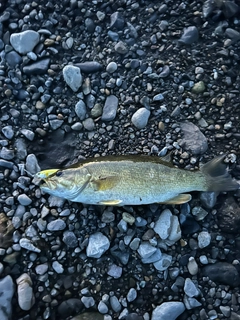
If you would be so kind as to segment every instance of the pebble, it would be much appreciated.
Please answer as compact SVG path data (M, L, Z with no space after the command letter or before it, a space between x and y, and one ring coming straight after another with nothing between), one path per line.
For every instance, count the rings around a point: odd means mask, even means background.
M115 313L116 312L120 312L122 307L121 306L121 305L117 297L115 296L111 296L110 298L110 302L111 306Z
M198 247L201 249L207 247L209 244L210 246L211 240L211 236L207 231L203 231L198 234Z
M115 62L111 62L107 65L106 70L107 72L111 74L112 73L114 73L117 69L117 64Z
M209 278L209 279L217 283L225 285L228 285L232 287L238 287L240 283L240 276L235 266L227 262L217 262L203 267L202 271L204 276L210 277Z
M0 151L0 158L7 160L9 160L13 159L15 155L14 154L14 150L11 150L5 147L1 147L3 148Z
M83 304L80 299L75 298L71 298L65 300L60 303L57 309L59 316L60 314L63 319L66 319L72 315L74 315L80 312L83 308ZM83 317L82 320L84 320L91 319L87 317L84 319ZM76 320L80 320L78 315L75 319ZM95 320L95 318L92 318L92 320ZM96 319L98 319L97 316ZM73 317L72 320L74 319Z
M125 55L128 51L127 45L122 41L119 41L115 46L115 48L114 46L116 52L122 55Z
M191 275L196 275L198 272L198 266L194 257L190 257L187 265L188 270Z
M21 238L23 239L20 239L19 243L21 247L25 249L33 252L40 253L41 251L41 250L32 244L30 240L26 238Z
M49 57L44 59L40 60L33 63L27 65L23 67L23 72L27 75L42 75L46 73L49 67L50 61Z
M156 251L157 249L158 248L154 247L147 242L142 242L139 247L137 251L141 257L142 259L146 259L153 255Z
M89 297L83 296L81 299L82 303L84 304L85 308L90 308L94 306L95 305L95 301L93 297ZM88 319L90 318L85 318Z
M83 79L82 78L81 72L80 68L72 65L68 65L63 68L63 77L68 86L75 92L77 92L80 87L81 87Z
M131 120L133 124L137 129L141 129L145 128L148 122L149 117L150 115L150 111L147 109L143 107L139 109L133 114Z
M172 260L172 256L165 253L162 253L161 258L161 259L153 263L154 267L158 270L160 271L164 271L169 268L169 267L171 264Z
M183 134L182 140L179 143L180 146L184 148L184 150L190 151L193 155L197 155L205 153L208 148L208 143L206 138L199 128L191 122L184 122L180 124L182 134Z
M19 203L24 206L27 206L32 203L32 200L25 194L20 194L17 199L18 199Z
M200 199L204 207L205 207L209 209L213 208L215 205L217 201L217 197L218 193L214 192L201 192L200 195Z
M208 214L208 212L201 207L193 207L192 210L192 214L198 222L199 221L200 221L204 219Z
M46 273L48 270L48 265L46 264L40 264L36 266L35 270L38 275L42 275Z
M227 233L233 234L237 234L239 233L240 213L240 209L239 205L233 197L228 197L228 198L224 200L217 212L217 214L218 224L221 230Z
M26 129L22 129L21 132L28 140L33 141L33 140L35 136L35 134L30 130Z
M19 33L15 33L11 34L10 38L10 42L13 47L17 52L21 54L25 54L31 51L33 51L34 48L38 43L40 39L39 33L35 31L31 30L27 30Z
M54 261L52 264L52 267L56 273L61 274L64 272L64 267L63 269L62 263L61 265L58 261Z
M197 28L194 26L190 26L186 28L185 28L183 33L180 39L179 38L179 43L187 45L189 45L193 44L193 43L198 41L199 37L199 33Z
M74 232L67 230L68 231L64 231L63 236L63 242L70 248L74 248L78 246L78 240Z
M137 297L137 293L136 289L132 288L131 287L127 294L127 298L128 302L130 302L134 301Z
M0 280L0 319L3 320L7 320L12 319L12 303L11 301L15 290L13 281L10 275L8 275L1 279Z
M93 131L95 128L95 123L93 119L92 118L88 118L83 121L83 126L86 130L91 131Z
M21 309L27 311L31 309L35 302L35 298L33 293L32 282L31 278L30 277L27 273L25 273L20 276L20 277L16 279L16 282L18 286L17 290L18 298L18 303Z
M158 306L154 309L152 315L151 320L174 320L185 311L185 307L183 303L181 302L173 301L175 302L165 302Z
M120 267L114 264L112 264L109 268L107 274L112 277L116 279L120 278L122 275L122 267Z
M26 170L31 173L30 174L34 175L35 174L41 170L38 164L38 161L35 155L33 154L29 154L26 159Z
M153 101L159 101L160 102L164 100L164 96L160 93L158 94L153 97Z
M111 95L107 97L103 108L102 119L102 121L111 121L115 119L118 106L118 98L116 96L112 95Z
M11 140L13 138L14 134L13 127L10 125L8 125L2 128L2 132L7 139Z
M110 29L114 29L114 28L118 30L122 30L124 26L125 22L123 15L119 12L117 11L113 13L112 13L110 17Z
M195 83L192 89L192 92L196 94L202 93L204 92L206 88L205 89L205 85L203 81L198 81L200 82Z
M101 314L105 314L108 313L108 306L102 301L100 301L98 305L98 310Z
M57 220L54 220L48 223L47 225L47 229L50 231L57 231L64 230L66 228L66 224L64 220L60 219L55 219Z
M81 71L81 72L89 74L87 73L95 73L102 70L103 68L103 66L99 63L95 61L89 61L81 63L76 63L75 66L79 67Z
M96 232L98 233L91 234L89 238L88 247L87 245L86 253L88 257L96 258L100 258L109 248L110 246L110 242L107 237L100 232Z
M197 299L189 297L186 295L184 295L183 301L187 310L193 309L201 306L202 305Z
M164 240L168 238L171 230L172 213L169 209L165 209L160 215L158 219L155 223L153 230L160 236L160 238Z
M158 261L161 261L162 257L162 254L159 248L157 248L155 252L148 257L144 258L142 258L142 263L146 264L158 262L160 263L162 263Z
M199 296L200 293L198 289L194 283L190 278L186 278L185 281L184 286L184 290L185 294L189 297L195 297Z

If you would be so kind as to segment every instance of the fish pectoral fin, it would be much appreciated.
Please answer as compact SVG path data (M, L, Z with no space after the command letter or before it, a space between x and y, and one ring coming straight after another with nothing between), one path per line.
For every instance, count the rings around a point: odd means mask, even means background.
M116 206L120 205L122 202L122 200L103 200L105 201L101 201L100 200L99 205L103 205Z
M92 179L91 182L93 185L95 190L98 191L103 191L111 189L119 182L119 178L116 176L107 176L105 177L100 177L97 179Z
M188 202L192 199L192 196L189 194L180 194L170 199L163 202L159 202L161 203L168 204L182 204Z

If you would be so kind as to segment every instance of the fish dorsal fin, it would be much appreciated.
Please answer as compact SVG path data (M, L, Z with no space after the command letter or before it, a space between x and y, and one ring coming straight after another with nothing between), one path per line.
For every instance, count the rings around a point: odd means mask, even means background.
M119 178L117 176L111 175L113 176L104 176L100 177L97 179L92 179L91 182L93 185L95 190L98 191L103 191L111 189L119 182Z
M116 206L120 205L122 202L121 200L107 200L103 201L100 201L99 204L101 205Z
M182 204L190 201L192 198L190 194L180 194L170 199L163 202L159 202L161 203L168 204Z

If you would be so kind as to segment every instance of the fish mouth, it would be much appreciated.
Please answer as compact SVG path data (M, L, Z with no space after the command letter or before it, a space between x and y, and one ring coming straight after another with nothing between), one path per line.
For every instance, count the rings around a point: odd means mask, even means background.
M44 190L44 189L48 189L52 190L56 189L57 186L55 182L51 181L52 182L45 180L47 179L42 179L40 183L40 188Z

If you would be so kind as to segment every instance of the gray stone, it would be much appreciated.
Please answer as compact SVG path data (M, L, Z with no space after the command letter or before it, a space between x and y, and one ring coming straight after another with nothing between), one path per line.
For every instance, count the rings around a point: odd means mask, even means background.
M184 285L184 291L188 297L197 297L200 293L198 289L191 279L190 278L186 278Z
M114 213L109 211L105 210L102 215L102 219L101 217L102 222L107 223L113 222L115 220L115 216Z
M122 273L122 267L120 267L114 264L112 264L109 268L107 274L112 277L116 279L121 277Z
M88 108L91 109L94 107L95 101L96 99L94 95L90 94L89 93L86 97L86 103Z
M111 121L115 119L118 106L118 98L116 96L112 95L111 95L107 97L103 108L102 119L102 121Z
M117 69L117 64L115 62L111 62L107 65L106 70L107 72L111 74L112 73L114 73Z
M155 223L153 230L159 235L162 240L163 238L163 240L168 238L171 230L172 216L172 214L170 210L169 209L165 209L160 215L158 219Z
M9 160L13 159L15 155L14 154L14 150L9 149L5 147L2 147L1 151L0 149L0 158L4 159L5 160Z
M36 266L35 270L38 275L42 275L46 273L48 271L48 267L47 263L43 264L40 264Z
M78 245L78 240L75 234L74 233L74 232L68 230L63 233L63 241L68 247L73 248L77 247Z
M74 65L80 68L81 72L88 74L90 73L94 73L102 70L103 68L103 66L99 63L95 61L88 61L81 63L77 63Z
M83 296L81 299L82 303L84 304L85 308L89 308L94 306L95 305L95 301L93 297L89 297ZM89 319L88 317L85 319Z
M44 59L42 59L35 62L27 65L23 67L23 72L27 75L42 75L46 73L49 67L50 61L49 57Z
M20 239L19 243L21 247L27 250L32 251L38 253L42 252L41 251L41 250L32 244L30 240L26 238L21 238L23 239Z
M200 221L204 219L208 214L208 212L201 207L194 207L192 210L192 214L198 222L199 221Z
M90 235L88 245L86 251L87 256L90 257L95 258L99 258L109 249L110 243L109 239L106 236L99 232Z
M143 129L147 125L150 114L150 111L147 109L143 107L139 109L133 114L131 120L134 126L138 129Z
M153 97L153 101L160 101L160 102L164 100L164 96L160 93L158 94Z
M22 129L21 132L28 140L33 141L33 140L35 136L35 134L30 130L26 129Z
M115 313L116 312L120 312L121 309L121 305L119 301L116 296L111 296L110 298L110 302L111 306Z
M13 127L10 125L8 125L2 128L2 132L7 139L11 140L13 138L14 134Z
M178 241L181 237L181 230L179 222L177 216L173 215L171 221L171 228L169 236L166 243L169 245L171 245Z
M38 44L40 37L38 32L31 30L27 30L19 33L13 33L10 37L10 42L13 47L17 52L21 54L25 54L31 51L33 51L34 47Z
M172 261L172 256L169 255L165 253L164 252L161 256L161 259L153 263L154 266L157 270L162 271L166 270L170 265Z
M41 170L41 168L39 167L37 159L35 155L33 154L29 154L26 159L26 170L32 174L34 175L35 174Z
M200 82L196 82L193 87L191 91L196 94L203 93L205 90L205 85L203 81L198 81Z
M32 203L32 201L26 194L23 194L19 195L17 199L18 199L19 203L24 206L27 206Z
M127 45L122 41L119 41L115 46L115 48L114 46L116 52L122 55L125 55L128 51Z
M49 123L52 130L56 130L61 127L64 121L65 120L56 119L52 119L54 120L50 120Z
M218 193L214 192L201 192L200 195L200 199L202 203L204 206L205 207L210 209L214 207L217 201L217 197Z
M84 120L86 116L87 110L86 106L83 100L80 100L80 102L79 100L75 106L75 112L79 118L80 120Z
M190 257L189 260L188 264L187 265L188 270L191 275L196 275L198 272L198 265L194 257Z
M92 118L88 118L83 121L83 126L86 130L91 131L93 131L95 128L95 123L93 119Z
M106 314L108 312L108 308L106 304L102 301L100 301L98 305L98 311L102 314Z
M116 28L118 30L122 30L124 26L125 22L124 18L122 14L119 12L117 11L112 14L111 15L110 20L111 18L110 26L111 30L112 28Z
M165 302L158 306L154 309L152 315L151 320L174 320L181 314L185 311L185 307L183 303L181 302L173 301L175 302Z
M76 93L81 86L82 84L82 77L81 73L80 68L70 65L68 65L63 68L63 76L65 81L70 88Z
M142 242L137 251L138 251L138 252L142 259L146 259L153 255L156 251L157 249L158 248L154 247L147 242Z
M187 310L193 309L201 306L202 304L196 299L192 297L190 297L186 295L185 294L183 299L185 306ZM215 317L214 319L216 319Z
M64 220L60 219L55 219L57 220L54 220L48 223L47 225L47 229L50 231L57 231L64 230L66 228L66 224Z
M140 241L141 241L140 238L134 238L131 242L129 246L131 249L132 250L136 251L139 247Z
M199 233L198 236L198 245L200 249L207 247L211 242L211 236L207 231L203 231Z
M179 145L185 150L190 151L193 155L197 155L205 153L208 148L208 143L206 138L202 132L201 132L197 126L190 122L184 122L180 124L180 125L183 136L182 140L180 142L179 140Z
M10 275L8 275L1 279L0 280L0 319L3 320L7 320L12 319L12 305L11 301L14 293L14 284L12 279Z
M128 302L130 302L134 301L137 297L137 293L136 289L132 288L131 287L127 294L127 298Z
M153 263L158 261L162 258L162 254L159 248L157 248L155 252L150 256L146 258L142 258L142 263L146 264Z
M199 38L199 34L198 29L194 26L190 26L186 28L185 27L183 34L179 40L179 43L187 45L191 45L192 43L197 42Z
M64 267L63 269L62 263L61 265L58 261L54 261L52 264L52 267L56 273L61 274L64 272Z
M31 309L35 302L35 298L33 293L32 282L31 278L30 277L27 273L25 273L20 276L20 277L16 279L16 282L18 286L17 290L18 296L18 303L21 309L27 311Z

